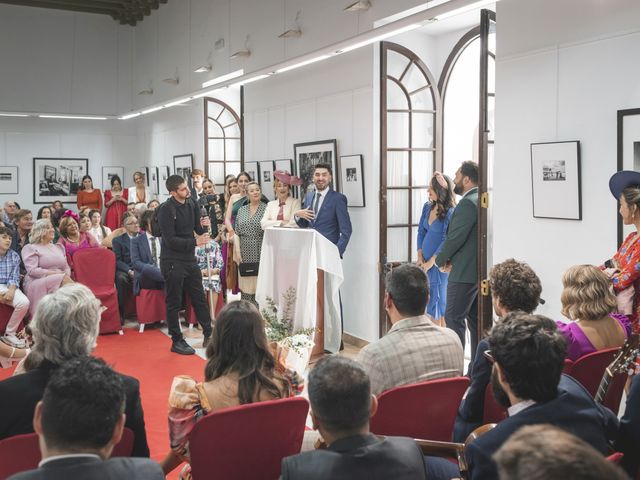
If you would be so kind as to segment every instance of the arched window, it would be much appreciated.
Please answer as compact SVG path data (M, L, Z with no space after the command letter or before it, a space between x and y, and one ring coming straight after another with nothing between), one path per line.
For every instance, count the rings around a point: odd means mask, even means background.
M239 115L227 104L214 98L205 98L205 145L206 171L208 178L212 180L220 194L224 191L224 180L227 174L237 175L241 170L243 155L242 126Z

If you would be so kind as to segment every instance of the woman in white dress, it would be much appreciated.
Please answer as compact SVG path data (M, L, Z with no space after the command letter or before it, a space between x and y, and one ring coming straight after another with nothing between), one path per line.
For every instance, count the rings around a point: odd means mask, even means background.
M133 174L134 186L128 188L128 202L136 204L141 203L148 204L152 200L156 198L146 186L145 180L146 178L144 173L137 171Z

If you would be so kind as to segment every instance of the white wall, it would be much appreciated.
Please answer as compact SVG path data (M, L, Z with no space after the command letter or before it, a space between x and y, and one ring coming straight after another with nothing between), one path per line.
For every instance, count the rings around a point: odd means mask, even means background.
M633 0L602 2L595 0L539 0L534 4L505 0L497 3L496 138L494 190L493 258L497 263L511 256L528 262L541 278L546 305L540 307L538 311L560 319L561 274L570 266L581 263L599 264L616 251L616 202L609 193L608 180L616 170L616 110L640 106L640 64L635 60L640 49L640 4ZM532 218L530 143L577 140L581 141L583 221L570 221ZM546 25L542 36L539 25Z

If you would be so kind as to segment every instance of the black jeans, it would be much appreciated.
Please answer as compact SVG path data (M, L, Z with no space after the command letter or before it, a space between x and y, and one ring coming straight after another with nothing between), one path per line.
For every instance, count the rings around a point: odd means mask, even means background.
M464 350L465 342L465 330L468 325L471 341L471 362L473 362L478 343L477 314L477 300L478 288L476 284L460 283L449 281L447 291L447 305L445 313L446 326L456 332L460 339Z
M125 314L125 309L126 303L128 296L133 295L133 278L126 273L122 271L116 271L115 280L115 284L117 292L118 302L121 321L123 321Z
M202 283L202 275L196 264L172 260L161 260L160 267L165 282L166 310L166 317L169 333L173 342L183 339L180 328L178 315L183 303L183 292L188 294L195 312L198 323L202 326L204 336L209 337L212 331L211 320Z

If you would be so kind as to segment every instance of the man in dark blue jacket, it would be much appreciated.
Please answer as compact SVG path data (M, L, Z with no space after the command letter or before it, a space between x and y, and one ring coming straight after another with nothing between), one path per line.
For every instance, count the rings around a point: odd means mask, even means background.
M130 251L131 239L135 238L139 231L138 219L134 215L124 216L122 225L126 229L125 233L113 239L112 244L112 248L116 258L116 269L115 284L117 290L121 324L124 324L126 300L133 291L133 285L134 271Z

